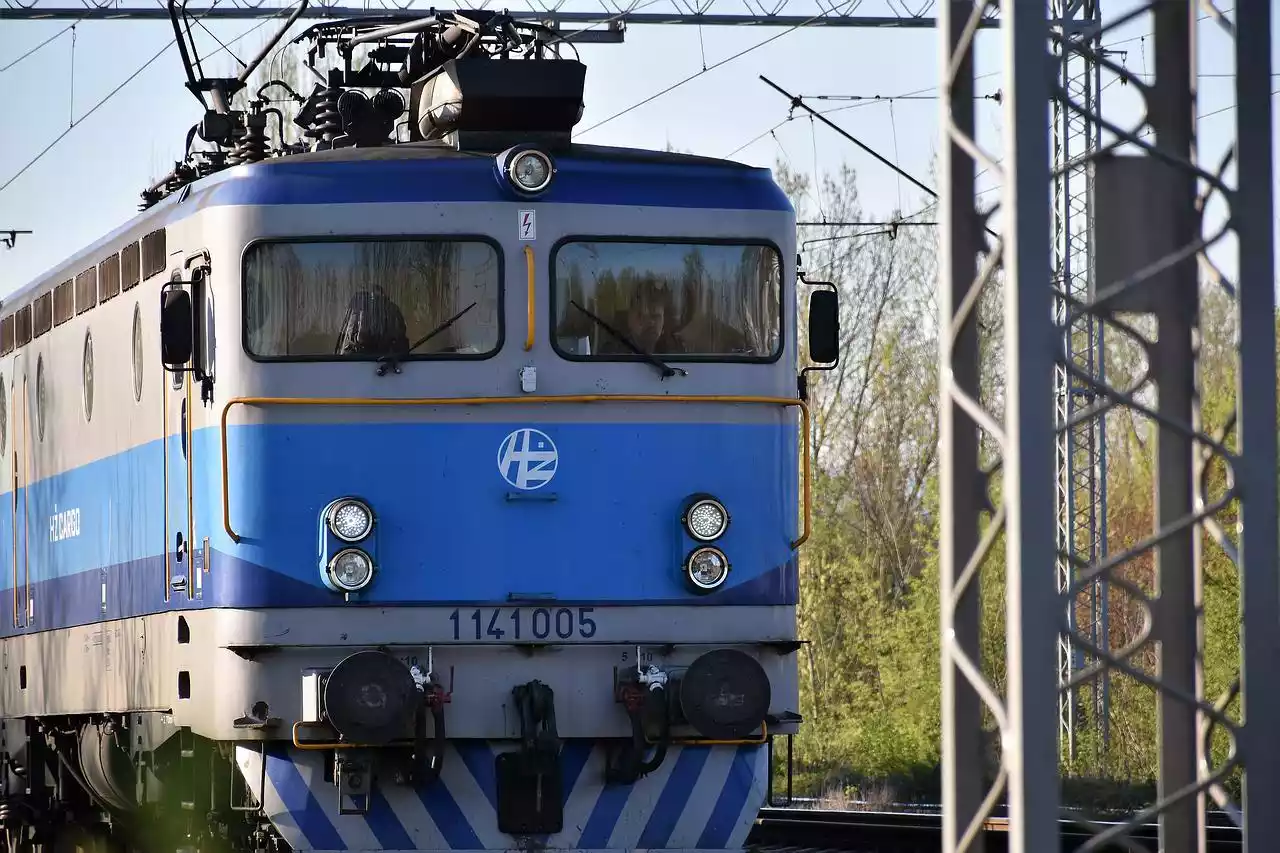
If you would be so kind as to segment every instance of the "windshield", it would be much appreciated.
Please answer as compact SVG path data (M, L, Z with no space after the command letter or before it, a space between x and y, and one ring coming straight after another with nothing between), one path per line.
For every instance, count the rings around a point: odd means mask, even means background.
M246 347L253 356L270 359L329 360L345 359L482 357L496 352L501 336L501 282L498 250L488 242L412 239L258 243L246 252L244 274Z
M635 348L669 362L684 359L719 360L771 360L781 351L780 257L773 247L757 245L609 240L565 243L556 249L552 263L557 350L570 357L610 360L644 360Z

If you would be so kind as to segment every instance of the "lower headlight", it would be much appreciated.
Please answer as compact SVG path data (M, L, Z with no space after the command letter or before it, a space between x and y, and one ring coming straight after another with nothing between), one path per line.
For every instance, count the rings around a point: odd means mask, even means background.
M721 586L727 578L729 563L724 553L715 547L701 547L690 553L685 562L685 573L687 578L697 591L711 591Z
M374 568L372 560L365 552L357 548L349 548L340 551L331 559L327 567L327 573L332 583L339 589L349 592L359 591L367 586L372 579Z

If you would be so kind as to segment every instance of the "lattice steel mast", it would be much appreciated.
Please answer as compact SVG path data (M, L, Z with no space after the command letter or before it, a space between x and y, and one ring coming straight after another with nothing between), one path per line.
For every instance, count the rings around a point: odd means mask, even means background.
M1101 126L1091 118L1100 111L1101 67L1084 50L1099 54L1099 0L1053 0L1053 26L1062 37L1055 44L1058 84L1071 100L1085 108L1083 112L1068 108L1060 98L1053 99L1052 134L1054 172L1053 201L1054 283L1078 304L1086 300L1094 281L1092 250L1094 224L1089 159L1101 146ZM1059 592L1066 593L1078 569L1095 563L1107 554L1106 426L1104 417L1081 419L1072 429L1063 428L1096 400L1088 384L1072 380L1061 363L1054 368L1056 428L1057 574ZM1090 313L1072 309L1068 300L1057 296L1054 301L1055 324L1063 329L1063 358L1099 381L1106 379L1103 326ZM1101 754L1109 742L1109 675L1105 672L1091 686L1089 714L1083 714L1078 688L1064 690L1058 703L1062 745L1072 763L1077 757L1077 726L1088 719L1094 725ZM1068 617L1074 633L1083 630L1094 647L1109 649L1109 598L1105 581L1091 583L1083 597L1071 600ZM1062 634L1058 646L1059 681L1064 685L1087 664L1083 652Z
M1211 800L1242 826L1246 852L1272 850L1280 833L1280 739L1274 731L1280 708L1280 580L1277 566L1277 391L1270 0L1237 0L1234 24L1209 0L1196 4L1151 0L1118 17L1099 33L1146 15L1154 25L1155 81L1140 78L1083 42L1071 46L1133 88L1143 100L1143 115L1114 121L1058 84L1049 92L1047 39L1065 41L1066 33L1050 32L1047 3L1001 0L1006 86L1003 163L977 143L972 119L973 30L964 23L996 0L956 1L944 7L943 30L941 349L942 608L944 852L980 849L982 821L1003 797L1009 804L1008 850L1019 853L1057 849L1058 753L1052 742L1059 691L1087 684L1105 670L1155 691L1159 765L1157 801L1126 821L1089 827L1097 834L1081 851L1107 849L1139 825L1158 819L1162 853L1205 850L1206 804ZM1048 575L1056 537L1050 494L1057 435L1111 410L1125 410L1153 442L1152 535L1078 569L1064 596ZM1043 278L1053 263L1048 190L1062 173L1083 165L1093 175L1095 283L1078 303L1062 281L1056 295L1141 350L1146 369L1124 388L1100 380L1059 349L1057 364L1094 396L1055 431L1050 413L1050 347L1058 334ZM1202 160L1196 135L1195 26L1200 11L1235 42L1235 143L1221 160ZM1215 561L1239 572L1239 672L1220 694L1212 697L1205 664L1204 563L1216 549ZM1137 615L1138 629L1122 648L1102 649L1065 619L1064 606L1100 580ZM1005 567L1004 689L979 658L977 584L999 554ZM1045 130L1051 97L1104 129L1106 143L1084 160L1052 169ZM1007 378L1003 399L978 384L978 310L984 288L1003 287L1003 349L992 350ZM975 161L1000 181L1000 239L984 247L974 182ZM1232 406L1201 411L1198 382L1205 353L1234 377ZM983 704L998 728L999 773L985 793L980 748ZM1062 633L1096 661L1057 685L1055 644ZM1200 327L1201 303L1227 304L1231 329L1215 323L1211 342ZM996 446L1002 458L983 466L978 453L980 431ZM1243 802L1233 802L1231 774L1242 771ZM973 495L990 492L995 511L982 509Z

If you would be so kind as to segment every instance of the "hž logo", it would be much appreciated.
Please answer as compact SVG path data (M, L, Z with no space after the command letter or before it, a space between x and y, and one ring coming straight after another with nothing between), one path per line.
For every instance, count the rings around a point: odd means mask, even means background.
M510 433L501 444L497 460L500 473L509 484L520 490L533 490L541 487L552 480L558 468L558 454L555 444L547 434L532 428L523 428Z

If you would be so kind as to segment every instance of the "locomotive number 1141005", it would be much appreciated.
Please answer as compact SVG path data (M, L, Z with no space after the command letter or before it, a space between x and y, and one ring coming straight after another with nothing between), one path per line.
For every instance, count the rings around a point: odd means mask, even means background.
M452 630L452 638L456 641L507 642L527 640L568 640L576 638L589 639L596 635L597 625L592 615L595 607L552 607L548 608L455 608L449 617Z

